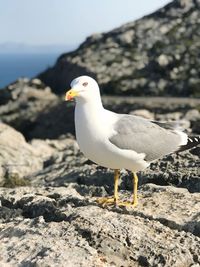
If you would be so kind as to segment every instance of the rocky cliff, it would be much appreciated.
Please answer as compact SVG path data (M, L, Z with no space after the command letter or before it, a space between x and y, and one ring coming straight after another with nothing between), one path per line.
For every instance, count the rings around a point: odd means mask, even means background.
M181 266L187 267L200 265L200 219L199 215L200 201L199 150L194 150L176 155L167 156L163 159L151 165L149 169L139 174L139 204L137 208L101 207L96 202L96 197L112 195L113 189L113 172L98 166L87 160L80 152L76 142L72 137L63 136L55 140L48 140L34 139L27 143L21 134L5 124L0 123L0 183L4 187L0 187L0 247L1 253L0 266L36 266L83 267L158 266L162 267ZM121 175L120 188L120 198L129 199L132 191L131 174L123 171ZM186 117L193 117L194 113L200 118L199 112L189 110ZM151 116L154 114L142 111L146 115Z
M145 95L152 95L191 96L200 97L200 59L199 55L200 45L200 0L174 0L173 2L155 12L138 20L124 25L107 33L101 33L88 37L85 42L81 44L77 50L71 53L63 54L57 61L54 67L50 68L39 75L40 79L52 88L55 93L63 93L69 86L70 81L77 76L85 74L89 74L97 79L101 86L104 93L108 94Z
M97 204L96 199L101 196L108 196L113 194L113 171L96 165L82 155L74 138L73 115L73 104L67 105L64 101L38 80L32 80L22 79L1 91L0 124L0 266L10 267L15 266L23 267L32 266L85 267L156 266L195 267L200 265L200 219L199 215L200 205L200 152L199 148L177 154L169 155L151 164L150 168L139 174L139 204L137 208L103 207ZM180 120L189 134L196 135L200 134L200 99L184 98L159 98L105 97L103 101L105 106L113 110L142 116L150 119L163 120ZM120 184L120 198L125 200L130 198L132 191L132 182L131 173L122 170Z

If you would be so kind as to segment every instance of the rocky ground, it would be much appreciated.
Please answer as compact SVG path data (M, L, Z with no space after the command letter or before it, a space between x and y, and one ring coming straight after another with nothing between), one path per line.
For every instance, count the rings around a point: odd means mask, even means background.
M113 171L98 166L84 157L80 151L74 137L73 114L73 103L65 103L62 97L56 95L37 79L31 80L23 79L0 91L0 204L0 266L40 267L47 266L72 267L143 266L196 267L200 265L200 147L177 154L169 155L158 161L151 164L150 168L139 174L139 204L136 208L104 207L98 205L96 201L97 197L113 195ZM191 98L136 98L104 97L103 101L106 107L118 112L124 112L139 115L150 119L163 120L179 120L188 133L192 135L200 135L200 100ZM121 174L120 191L120 199L130 199L132 192L132 175L123 170Z
M178 96L200 96L200 60L199 56L200 42L200 0L174 0L166 6L155 12L136 21L128 23L106 33L101 33L90 36L80 46L76 51L64 54L57 60L56 64L39 75L39 78L48 85L57 93L62 93L66 89L73 78L85 74L89 74L97 79L103 89L104 93L110 94L127 95Z

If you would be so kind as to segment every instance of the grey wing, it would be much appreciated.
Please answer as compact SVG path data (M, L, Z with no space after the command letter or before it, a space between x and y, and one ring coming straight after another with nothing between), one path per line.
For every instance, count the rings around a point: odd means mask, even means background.
M116 146L122 149L134 150L138 153L145 153L146 155L145 160L150 161L157 159L165 155L173 152L179 149L182 141L181 136L175 130L172 124L168 124L157 122L147 120L137 116L129 115L119 115L119 119L114 126L115 134L109 138L109 141Z

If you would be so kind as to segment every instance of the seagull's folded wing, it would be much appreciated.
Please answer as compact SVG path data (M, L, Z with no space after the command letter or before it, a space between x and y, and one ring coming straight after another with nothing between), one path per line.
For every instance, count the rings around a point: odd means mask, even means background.
M169 154L179 149L180 145L182 145L182 138L184 133L180 133L173 125L174 124L156 122L147 120L137 116L129 115L119 115L118 119L114 126L115 134L110 137L109 140L111 143L121 149L135 150L138 153L145 153L146 155L145 160L152 161L161 157L167 154Z

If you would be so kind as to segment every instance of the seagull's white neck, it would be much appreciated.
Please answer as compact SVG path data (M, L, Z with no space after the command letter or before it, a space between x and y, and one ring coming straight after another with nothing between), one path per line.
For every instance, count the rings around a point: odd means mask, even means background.
M96 113L102 110L103 108L102 102L101 99L100 94L97 94L93 97L88 97L87 99L81 98L77 99L76 104L76 108L79 109L85 110L85 112L91 112Z
M75 110L75 121L76 135L78 140L80 140L82 135L88 135L92 132L97 130L98 132L101 129L104 123L104 118L103 113L104 115L104 109L100 97L95 96L90 98L85 99L81 98L77 99Z

